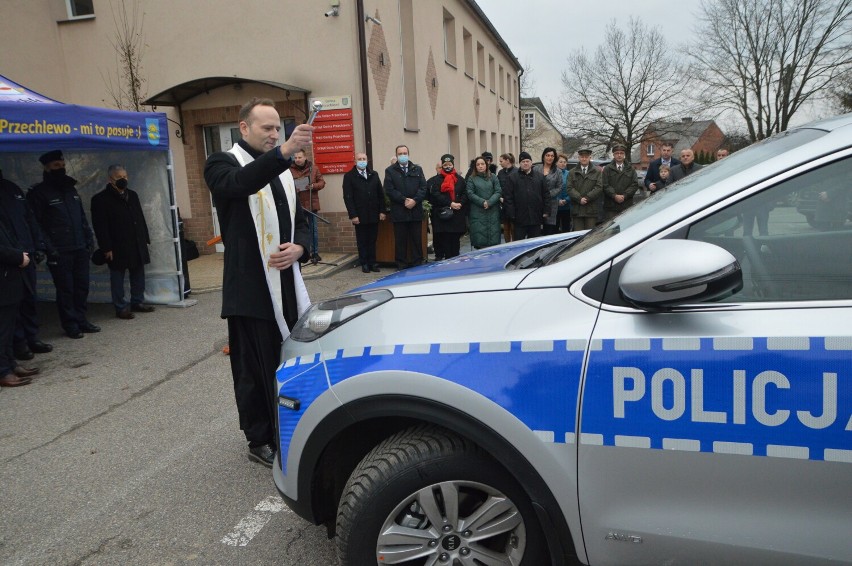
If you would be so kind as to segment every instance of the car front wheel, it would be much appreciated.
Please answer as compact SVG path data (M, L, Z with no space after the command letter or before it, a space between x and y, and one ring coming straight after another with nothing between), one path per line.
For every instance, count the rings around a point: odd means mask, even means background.
M434 427L420 426L398 433L379 444L359 463L346 484L339 504L337 520L337 549L342 565L361 566L368 564L437 565L541 565L549 563L542 534L527 495L498 463L473 443L454 434Z

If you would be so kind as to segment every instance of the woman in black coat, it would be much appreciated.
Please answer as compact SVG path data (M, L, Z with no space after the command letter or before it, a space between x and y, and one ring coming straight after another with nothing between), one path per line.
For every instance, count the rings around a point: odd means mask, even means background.
M380 271L376 259L376 245L379 222L385 220L385 197L383 188L378 174L368 167L367 157L365 153L355 153L356 165L343 176L343 196L348 215L354 226L360 262L364 273Z
M436 260L448 259L459 255L460 249L460 240L466 231L466 218L468 210L468 200L465 179L458 174L454 167L454 157L448 153L441 157L441 171L427 182L429 200L432 205L431 216L433 235L433 243ZM452 212L447 218L442 218L441 211L448 209Z

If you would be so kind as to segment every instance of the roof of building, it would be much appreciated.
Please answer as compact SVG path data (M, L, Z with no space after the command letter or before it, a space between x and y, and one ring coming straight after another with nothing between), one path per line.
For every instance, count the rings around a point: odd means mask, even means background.
M521 108L534 108L541 114L550 122L552 123L552 120L547 111L540 97L531 97L527 98L521 97Z
M523 67L518 60L491 22L479 6L475 0L465 0L466 3L471 9L482 21L501 47L512 60L516 64L517 68L523 70Z
M648 130L656 133L663 141L667 141L673 143L673 149L676 153L681 150L690 148L698 141L701 136L714 122L713 120L694 120L691 118L684 118L679 122L655 121L649 125Z

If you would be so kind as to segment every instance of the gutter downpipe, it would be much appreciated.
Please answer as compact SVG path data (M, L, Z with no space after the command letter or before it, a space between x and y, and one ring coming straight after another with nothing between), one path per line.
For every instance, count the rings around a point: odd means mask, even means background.
M366 25L366 20L363 0L356 0L356 14L358 30L359 50L361 91L363 115L364 121L364 141L365 145L364 150L370 162L374 162L372 153L373 145L371 125L371 115L367 63L367 51L365 27Z

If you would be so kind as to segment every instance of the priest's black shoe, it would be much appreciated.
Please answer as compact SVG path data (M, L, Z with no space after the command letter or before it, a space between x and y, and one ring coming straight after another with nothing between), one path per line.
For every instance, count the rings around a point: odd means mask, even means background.
M369 266L365 265L363 265L362 268L362 272L365 273L369 273L370 271L370 270Z
M270 444L266 444L256 447L250 447L249 450L248 459L261 464L267 467L271 468L274 460L275 452Z
M87 321L80 325L80 330L85 333L96 333L101 331L100 327L91 323Z
M15 359L20 360L30 360L34 358L34 352L30 348L26 346L22 348L18 348L14 349L14 355Z
M80 339L84 337L84 334L78 329L74 329L72 330L68 330L67 329L66 334L69 338L76 339Z
M40 340L36 340L29 344L29 350L34 353L38 354L51 352L53 350L53 346Z
M381 271L379 267L376 265L372 265L370 269L370 271L375 272L379 272Z

